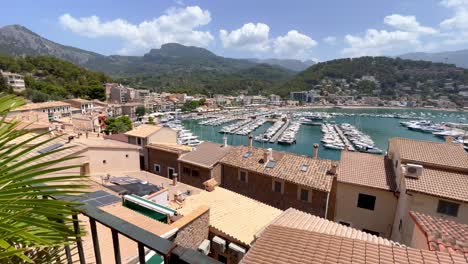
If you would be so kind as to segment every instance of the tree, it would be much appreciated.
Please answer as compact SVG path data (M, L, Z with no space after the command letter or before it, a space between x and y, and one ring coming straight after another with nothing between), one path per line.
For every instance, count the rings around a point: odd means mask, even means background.
M141 117L145 115L146 111L145 107L143 106L138 106L137 108L136 106L135 113L138 117Z
M19 129L17 122L4 123L4 118L10 109L18 106L24 103L22 99L12 95L0 95L0 113L3 117L0 122L0 263L47 263L56 262L63 252L63 245L73 242L75 238L72 215L79 214L76 209L77 203L51 199L49 195L60 196L83 193L86 187L84 176L71 175L64 171L75 168L80 168L80 165L60 165L64 162L75 159L77 157L66 157L55 159L50 159L50 155L58 153L70 147L62 147L39 155L38 150L55 143L58 137L51 137L49 133L28 136L28 131ZM14 140L18 140L15 144L8 144Z
M107 134L111 133L113 134L117 134L124 133L132 129L132 122L128 116L120 116L122 117L114 118L109 118L105 120L106 128L105 126L104 132Z
M155 117L150 116L148 119L148 124L155 125L154 118Z

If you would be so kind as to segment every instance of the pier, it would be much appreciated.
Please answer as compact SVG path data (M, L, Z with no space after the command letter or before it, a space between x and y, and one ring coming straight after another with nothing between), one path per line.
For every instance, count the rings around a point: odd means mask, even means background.
M289 126L289 125L291 121L290 119L287 119L283 126L276 132L274 136L273 135L269 141L271 143L275 143L278 139Z
M344 134L339 126L335 124L334 127L334 128L337 132L343 142L350 151L355 151L355 149L353 145Z

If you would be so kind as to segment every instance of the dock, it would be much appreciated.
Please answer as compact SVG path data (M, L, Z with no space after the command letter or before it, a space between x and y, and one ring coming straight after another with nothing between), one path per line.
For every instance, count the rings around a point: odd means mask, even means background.
M280 129L276 132L274 136L273 135L269 141L271 143L275 143L278 139L289 126L291 121L292 120L288 119L286 121Z
M340 127L336 124L335 123L334 128L337 132L343 142L350 151L355 151L355 149L353 145L343 133Z

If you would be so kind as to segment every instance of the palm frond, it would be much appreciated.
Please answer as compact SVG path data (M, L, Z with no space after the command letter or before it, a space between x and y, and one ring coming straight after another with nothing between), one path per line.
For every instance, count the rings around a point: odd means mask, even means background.
M63 246L71 243L77 239L73 227L74 221L71 216L80 212L75 209L78 203L51 199L50 196L64 196L80 194L88 187L86 177L79 175L70 175L69 171L80 167L80 164L60 166L65 162L75 159L78 157L64 155L59 158L52 158L70 149L69 147L63 147L43 153L38 153L38 150L58 140L58 137L51 137L49 133L31 135L23 128L19 129L18 122L14 120L6 121L8 111L25 103L22 99L12 95L0 95L0 262L11 262L16 263L35 262L39 263L48 262L60 262L57 260L63 259Z

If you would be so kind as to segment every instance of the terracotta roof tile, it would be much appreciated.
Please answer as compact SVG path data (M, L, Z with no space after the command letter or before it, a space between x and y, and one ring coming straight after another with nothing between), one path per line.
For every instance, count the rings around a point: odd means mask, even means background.
M468 154L460 144L431 142L404 138L393 138L389 140L389 149L398 149L401 160L408 162L413 162L437 166L441 166L468 171Z
M338 177L337 175L338 182L348 183L380 189L393 191L396 190L395 174L393 170L391 161L385 156L363 153L346 151L342 151L341 155L340 164L338 171Z
M185 153L191 151L192 148L189 146L177 144L167 144L157 143L153 143L146 146L148 148L166 151L179 154Z
M298 155L285 152L273 151L273 158L276 162L276 165L272 168L267 168L263 162L263 158L265 149L243 146L233 147L232 151L221 160L221 163L227 165L241 168L263 174L273 177L319 190L329 192L331 188L333 177L328 174L333 162L332 160L320 159L315 159L302 155ZM307 166L307 171L300 171L303 165ZM243 157L246 152L250 152L251 156Z
M68 107L72 106L68 103L59 101L49 101L51 102L33 103L29 103L14 109L13 112L19 111L38 110L47 108L60 107Z
M269 224L274 225L288 227L302 230L328 234L339 237L346 237L365 241L378 244L389 245L395 245L399 244L393 241L375 236L353 228L345 226L335 222L303 212L293 208L289 208Z
M468 193L467 189L468 183L468 173L444 171L444 170L435 169L424 167L422 171L422 175L417 178L406 177L405 180L407 190L413 191L450 199L468 202Z
M139 126L125 133L126 134L124 135L137 137L144 138L148 137L157 132L162 128L162 126L143 124Z
M423 231L427 238L430 250L456 253L464 255L468 258L468 225L439 217L421 213L412 210L410 213L411 218L415 221L416 225Z
M201 206L208 206L210 209L210 227L243 244L248 246L254 241L255 235L275 218L280 215L283 211L257 201L217 186L212 192L203 191L194 195L187 196L182 207L176 210L182 215L186 215Z
M221 144L206 141L201 144L197 146L190 152L183 155L179 158L179 161L185 162L204 167L210 168L217 164L226 154L228 154L232 147L230 146L224 146Z
M272 264L287 263L383 263L387 262L392 263L420 263L424 264L435 263L466 263L467 259L457 257L457 256L442 252L435 252L410 248L404 248L392 245L380 245L374 244L360 240L341 237L298 229L281 226L271 225L263 232L261 236L240 262L242 264L249 264L268 263ZM304 247L306 244L306 250L301 251L296 249Z

